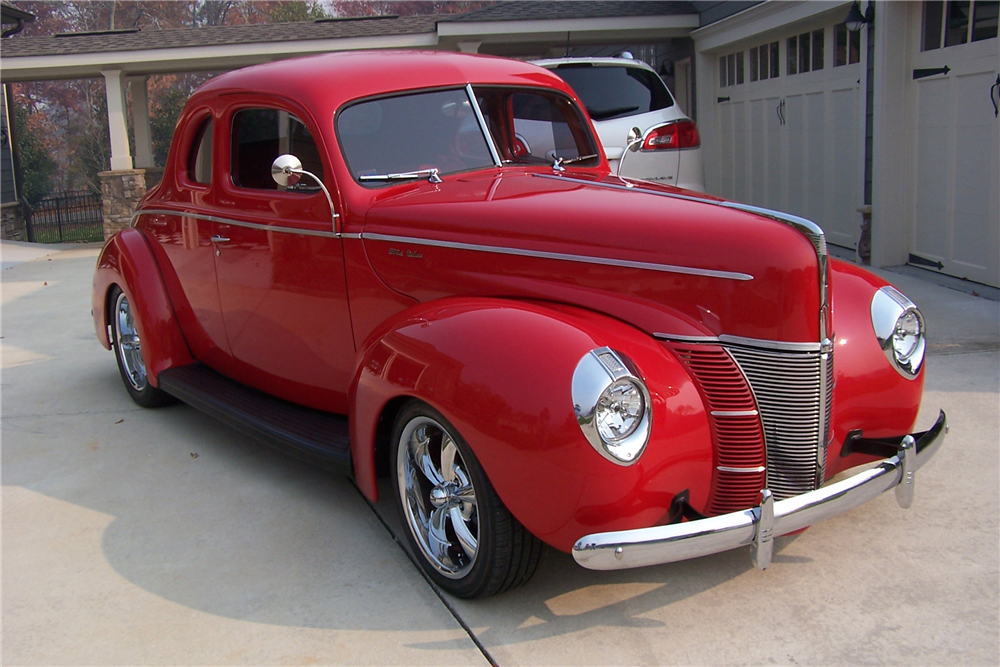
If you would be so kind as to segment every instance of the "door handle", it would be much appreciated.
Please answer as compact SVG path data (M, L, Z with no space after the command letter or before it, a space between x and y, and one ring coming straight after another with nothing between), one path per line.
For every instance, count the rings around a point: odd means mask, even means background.
M210 238L212 243L222 243L229 242L230 238L219 235L215 235Z

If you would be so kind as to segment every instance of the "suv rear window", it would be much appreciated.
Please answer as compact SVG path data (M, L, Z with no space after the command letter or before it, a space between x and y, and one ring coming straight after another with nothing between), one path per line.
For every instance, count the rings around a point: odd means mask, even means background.
M597 66L590 64L565 64L557 66L554 70L580 97L592 119L598 121L634 115L654 111L672 106L674 102L666 86L656 74L644 68L621 66Z

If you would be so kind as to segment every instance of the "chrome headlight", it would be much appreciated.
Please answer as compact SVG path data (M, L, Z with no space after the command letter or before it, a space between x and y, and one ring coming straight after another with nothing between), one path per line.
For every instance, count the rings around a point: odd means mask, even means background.
M871 307L871 315L874 330L879 343L888 360L900 374L909 379L914 379L921 369L925 353L925 328L922 314L910 300L893 287L887 286L880 289L873 297Z
M597 452L609 460L621 465L630 465L639 458L649 439L651 418L651 403L648 389L622 356L606 347L593 350L580 360L573 376L572 394L577 420L585 436Z

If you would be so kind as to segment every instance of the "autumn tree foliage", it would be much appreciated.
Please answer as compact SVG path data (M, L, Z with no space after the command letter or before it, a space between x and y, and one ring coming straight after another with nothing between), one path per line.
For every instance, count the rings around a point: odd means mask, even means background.
M13 84L12 108L19 110L14 119L20 130L22 157L28 141L31 159L22 158L26 187L30 184L31 200L36 200L54 191L82 189L100 190L98 173L110 167L110 144L104 79L77 79ZM241 25L312 20L328 16L318 0L108 0L54 1L18 1L18 7L37 16L13 40L24 36L123 29L154 30L224 25ZM210 77L211 73L179 73L150 76L147 83L154 159L159 166L164 163L176 120L185 101L192 91Z
M419 0L396 1L370 0L22 0L15 5L37 16L14 39L24 36L126 29L156 30L231 25L243 25L316 20L321 18L460 13L494 3L479 1ZM105 85L101 78L14 84L14 99L35 128L45 127L45 139L38 150L47 152L58 168L43 178L26 170L25 180L33 180L54 190L85 189L100 190L98 173L110 167L110 146ZM154 162L163 166L176 121L188 96L212 73L182 73L149 76L147 83ZM127 94L131 105L131 90Z

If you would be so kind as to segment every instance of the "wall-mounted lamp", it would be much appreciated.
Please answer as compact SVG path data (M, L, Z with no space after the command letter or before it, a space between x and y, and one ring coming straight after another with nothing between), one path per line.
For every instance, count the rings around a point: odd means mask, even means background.
M845 20L846 27L853 32L859 32L865 25L873 23L874 18L874 8L873 4L869 3L864 13L861 12L859 2L855 0Z

